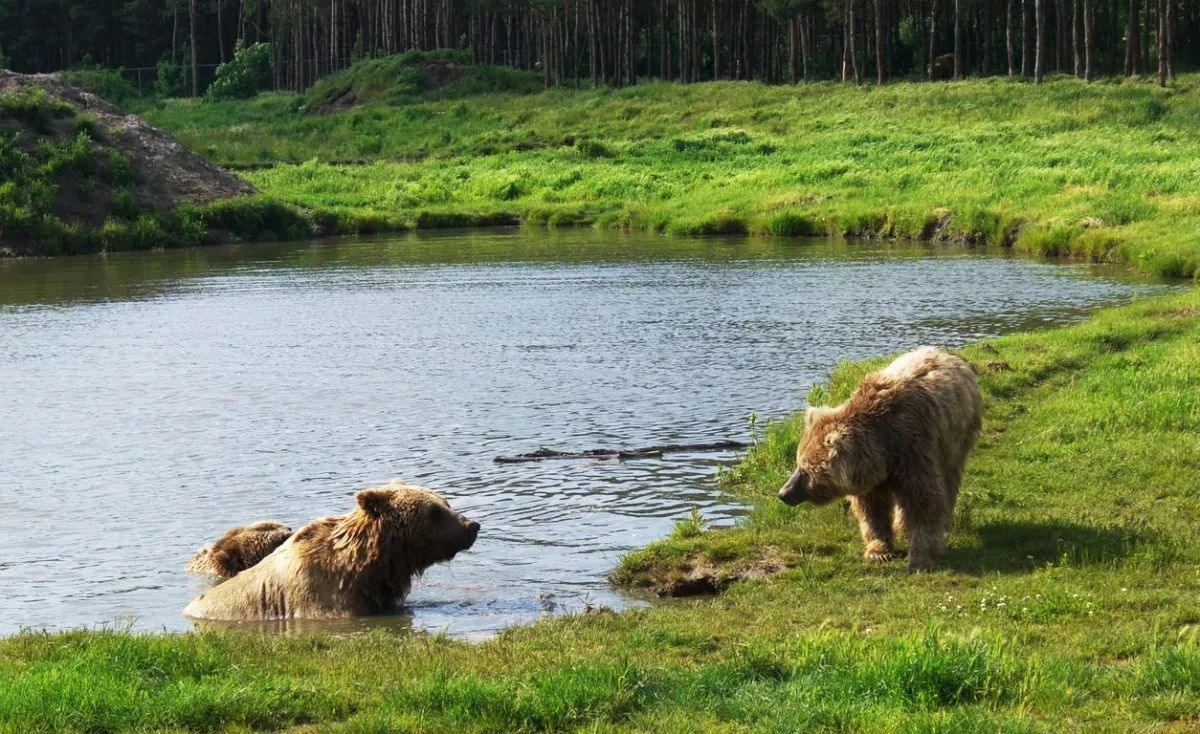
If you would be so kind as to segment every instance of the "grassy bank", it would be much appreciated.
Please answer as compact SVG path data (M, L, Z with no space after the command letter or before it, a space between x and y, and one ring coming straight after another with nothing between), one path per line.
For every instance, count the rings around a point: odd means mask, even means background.
M147 111L147 117L217 163L243 169L245 176L271 198L315 212L326 229L346 232L505 222L635 228L672 233L868 234L1011 244L1027 252L1123 261L1152 273L1191 277L1200 269L1200 145L1200 75L1183 76L1168 90L1138 81L1106 80L1089 85L1064 77L1040 86L998 79L943 84L899 83L880 88L821 83L779 88L750 83L648 84L622 90L553 90L536 94L510 79L514 92L471 93L452 87L395 93L365 72L364 79L333 81L306 96L268 94L248 102L206 103L178 101ZM328 102L349 97L358 105L343 109Z
M840 508L788 508L770 497L789 465L796 423L770 425L727 482L756 505L743 527L710 531L688 522L672 537L628 558L617 573L625 581L669 580L700 565L717 575L759 561L764 549L790 567L785 572L733 585L721 596L617 614L601 612L514 629L480 646L427 637L267 637L251 634L144 636L105 633L29 634L0 641L0 731L50 731L313 729L347 731L935 731L1188 730L1200 723L1200 549L1193 539L1200 506L1195 480L1200 464L1200 290L1105 311L1080 326L997 339L963 350L981 374L987 413L985 433L967 474L949 554L937 572L909 576L902 562L871 566L862 562L854 525ZM813 400L839 400L869 365L842 365Z

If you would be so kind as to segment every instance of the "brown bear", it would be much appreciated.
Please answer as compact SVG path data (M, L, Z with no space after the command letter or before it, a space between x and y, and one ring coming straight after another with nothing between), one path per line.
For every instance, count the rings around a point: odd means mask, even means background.
M317 519L299 530L262 561L194 599L183 612L192 618L237 621L353 617L388 612L402 604L411 587L411 580L433 564L448 561L474 544L481 526L453 511L443 499L428 489L405 485L397 480L386 487L362 490L356 494L357 507L346 516Z
M982 399L973 368L960 358L927 346L900 356L883 370L866 376L847 402L837 407L816 407L806 410L804 432L797 450L797 467L777 496L791 506L806 501L819 505L849 494L852 511L859 521L867 559L885 561L893 557L893 532L905 531L910 539L909 569L927 570L944 548L967 459L982 426Z
M954 56L952 53L940 55L934 58L932 64L930 78L935 81L944 80L949 80L954 78Z
M221 578L231 578L242 571L255 565L272 552L292 535L293 531L282 523L271 521L261 521L245 526L231 529L214 542L203 547L191 558L186 567L189 572Z

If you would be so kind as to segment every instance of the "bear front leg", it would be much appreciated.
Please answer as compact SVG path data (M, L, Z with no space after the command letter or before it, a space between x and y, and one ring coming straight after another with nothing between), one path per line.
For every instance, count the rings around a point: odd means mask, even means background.
M871 561L885 562L891 560L895 555L892 547L893 537L892 517L894 501L891 491L881 487L865 494L850 497L850 506L859 523L864 546L864 558Z

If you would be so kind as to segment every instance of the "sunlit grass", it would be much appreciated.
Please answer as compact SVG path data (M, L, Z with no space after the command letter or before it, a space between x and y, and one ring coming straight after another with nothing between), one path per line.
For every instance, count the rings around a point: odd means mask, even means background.
M177 101L147 114L218 163L249 169L245 176L270 195L321 213L345 231L513 221L539 225L591 224L679 233L866 234L1010 244L1029 252L1121 260L1157 274L1191 276L1200 264L1200 139L1200 76L1184 76L1170 90L1135 81L1111 80L1089 85L1064 77L1041 87L999 79L944 84L902 83L871 89L824 82L788 88L732 82L685 86L651 83L623 90L553 90L538 94L486 94L448 101L371 104L335 114L311 115L306 98L270 94L249 102L211 104Z

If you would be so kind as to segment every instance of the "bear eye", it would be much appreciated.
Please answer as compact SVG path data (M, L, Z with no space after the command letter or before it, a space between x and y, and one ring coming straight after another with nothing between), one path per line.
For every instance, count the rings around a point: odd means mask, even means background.
M441 509L439 505L432 503L424 505L423 514L427 520L434 520L438 518Z

